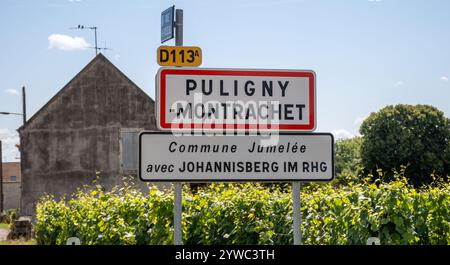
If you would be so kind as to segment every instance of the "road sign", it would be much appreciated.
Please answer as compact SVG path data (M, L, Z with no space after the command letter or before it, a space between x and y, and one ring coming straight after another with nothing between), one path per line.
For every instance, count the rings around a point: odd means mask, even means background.
M161 13L161 43L163 43L168 40L174 38L174 14L175 6L172 6Z
M141 180L148 181L329 181L333 179L334 173L334 140L332 134L326 133L313 133L301 134L289 133L277 134L269 136L235 135L210 136L206 135L189 135L177 136L168 132L142 132L139 136L139 176Z
M197 66L201 65L202 59L202 53L201 48L197 47L187 46L160 46L157 51L158 64L162 66Z
M180 68L172 68L164 67L159 69L156 79L156 111L158 119L158 127L162 130L206 130L210 131L235 130L308 131L314 131L316 123L316 97L315 72L308 70L268 70L234 69Z

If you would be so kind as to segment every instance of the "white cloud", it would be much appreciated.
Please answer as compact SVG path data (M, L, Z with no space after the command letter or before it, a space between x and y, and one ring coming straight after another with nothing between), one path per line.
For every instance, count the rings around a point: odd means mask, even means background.
M368 2L382 2L382 0L368 0Z
M67 0L70 2L81 2L83 0Z
M403 86L404 84L404 82L403 81L399 81L397 82L396 82L395 86Z
M330 133L332 133L336 139L345 139L352 138L356 135L354 135L348 131L344 129L336 129L338 130L334 130Z
M2 161L5 162L9 162L18 161L20 156L20 153L18 149L15 145L20 143L18 142L20 142L18 133L14 131L15 132L13 132L7 128L4 128L0 129L0 139L2 142Z
M443 76L439 79L442 81L447 82L449 81L449 78L445 76Z
M57 34L52 34L48 37L49 43L49 49L57 49L67 51L81 50L85 49L90 46L85 40L84 38L80 37L72 37L67 35Z
M5 92L10 95L15 96L17 96L19 94L17 90L13 89L6 89Z

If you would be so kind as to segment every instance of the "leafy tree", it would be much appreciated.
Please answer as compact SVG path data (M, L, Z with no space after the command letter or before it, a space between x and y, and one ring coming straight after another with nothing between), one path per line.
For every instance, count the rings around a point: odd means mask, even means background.
M359 137L353 137L355 138L337 140L335 144L335 165L336 181L340 184L347 184L350 182L355 182L359 179L358 176L362 168L360 152L362 139Z
M360 150L362 141L361 137L353 137L355 138L337 140L335 146L335 169L337 174L341 173L346 170L354 173L358 173L360 162Z
M415 185L426 184L432 182L432 175L449 175L449 155L450 123L449 119L444 116L443 112L432 106L426 105L408 105L400 104L393 106L388 106L375 113L372 113L362 124L359 132L363 135L362 139L361 154L362 162L366 170L374 172L378 169L382 169L387 172L393 169L398 169L402 165L406 165L406 175Z

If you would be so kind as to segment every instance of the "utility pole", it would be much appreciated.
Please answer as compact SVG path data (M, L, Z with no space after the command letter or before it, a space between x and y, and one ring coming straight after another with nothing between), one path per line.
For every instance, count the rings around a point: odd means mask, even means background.
M0 139L0 221L2 216L3 210L4 201L3 188L3 167L2 150L2 142Z
M23 122L22 126L25 126L26 120L27 122L26 101L26 95L25 86L23 86L22 89L22 112ZM23 176L24 168L24 164L22 142L20 138L19 140L19 144L20 160L20 164L21 176ZM22 208L22 204L23 186L21 182L20 187L20 206L18 207ZM20 136L20 130L19 132L19 138Z
M182 245L182 188L182 182L174 182L174 245ZM176 9L176 17L175 26L176 30L175 41L176 46L183 46L183 10L179 9Z
M23 121L23 125L25 125L26 121L26 101L25 86L23 86L22 89L22 111Z

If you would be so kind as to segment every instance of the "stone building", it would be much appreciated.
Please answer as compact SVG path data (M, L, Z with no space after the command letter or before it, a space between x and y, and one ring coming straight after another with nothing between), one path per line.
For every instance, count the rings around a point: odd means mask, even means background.
M3 162L2 165L3 187L4 205L3 205L5 210L14 209L20 209L21 183L21 177L20 162Z
M142 90L129 79L104 56L99 54L19 129L22 167L22 192L21 215L33 215L35 211L35 204L39 197L46 193L52 194L57 197L74 192L77 188L90 183L96 178L96 172L100 172L100 183L107 188L120 183L123 175L136 175L137 161L137 133L141 130L155 130L154 101ZM145 184L136 179L137 185L144 186Z

